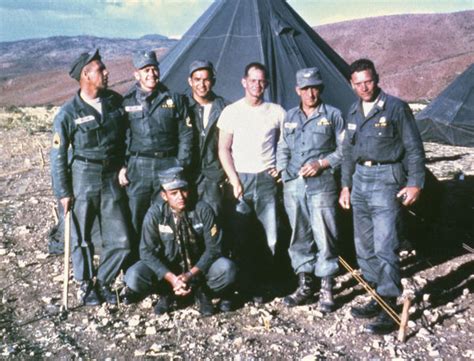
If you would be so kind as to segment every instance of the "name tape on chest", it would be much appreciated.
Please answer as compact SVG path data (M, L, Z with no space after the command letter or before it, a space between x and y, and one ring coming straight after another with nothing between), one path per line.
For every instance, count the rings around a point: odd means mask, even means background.
M89 115L87 116L75 119L74 121L76 125L78 125L91 121L95 120L95 117L93 115Z
M348 130L356 130L357 126L355 123L348 123Z
M293 129L297 128L298 123L294 122L288 122L284 123L284 128L289 129Z
M163 224L159 224L159 232L164 233L170 233L170 234L174 233L172 228L168 225Z
M143 106L141 105L137 105L133 106L125 106L125 111L128 112L141 112L143 110Z

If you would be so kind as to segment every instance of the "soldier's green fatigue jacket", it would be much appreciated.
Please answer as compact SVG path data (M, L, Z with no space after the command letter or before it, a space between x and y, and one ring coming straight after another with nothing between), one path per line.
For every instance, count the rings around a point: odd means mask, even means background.
M191 151L193 140L193 131L190 117L182 96L168 90L162 83L154 91L146 93L141 90L139 84L135 84L125 95L123 101L123 108L127 115L128 123L127 137L128 155L127 173L130 183L127 188L132 219L136 240L140 237L143 219L149 207L160 188L158 173L169 168L179 165L185 168L191 164Z
M206 201L213 209L217 216L220 214L222 209L223 193L222 185L225 179L225 174L218 156L218 134L217 121L222 111L229 103L223 98L212 93L212 103L207 126L204 128L203 117L203 107L193 99L192 95L190 92L186 97L193 125L194 133L194 145L192 153L193 157L190 171L192 180L196 188L198 199Z
M156 275L158 279L162 279L167 272L173 272L182 271L183 267L182 251L179 243L176 237L177 233L175 222L172 212L167 203L163 204L155 204L149 210L145 218L143 225L142 236L140 244L140 258ZM215 217L211 209L207 203L203 202L198 202L194 210L187 211L187 216L190 222L194 236L194 244L188 245L189 249L187 251L193 259L193 264L188 266L195 266L200 269L203 273L207 273L210 267L222 254L222 233L215 222Z
M100 224L102 244L101 262L97 272L97 277L101 282L108 283L115 277L129 251L129 240L126 213L126 203L123 191L118 182L117 173L124 162L126 121L121 106L121 95L107 90L101 93L102 115L81 99L79 92L61 108L54 121L54 132L51 153L51 169L54 194L57 198L74 197L72 212L73 217L71 238L74 272L76 280L88 280L94 276L93 263L92 224L97 220ZM68 148L71 154L68 161Z

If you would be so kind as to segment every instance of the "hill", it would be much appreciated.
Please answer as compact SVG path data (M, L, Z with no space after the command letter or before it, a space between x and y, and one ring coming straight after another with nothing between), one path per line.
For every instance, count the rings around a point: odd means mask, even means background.
M474 10L455 13L444 14L398 15L371 18L343 22L315 27L316 31L349 63L360 57L368 57L374 60L381 74L382 86L388 91L408 101L423 101L433 98L474 61ZM92 48L99 47L104 60L110 71L109 83L116 91L123 92L132 84L131 54L136 50L144 48L153 48L163 55L176 41L157 35L148 35L138 39L107 39L88 36L68 37L57 37L0 43L0 68L2 72L0 79L0 106L60 104L70 97L77 89L77 83L68 77L67 72L68 66L77 54Z
M155 49L160 55L177 42L160 35L146 35L138 39L113 39L88 36L64 37L51 37L43 39L32 39L13 42L0 42L0 68L2 72L0 79L0 105L29 105L61 104L77 90L77 83L68 76L69 65L81 53L99 47L103 59L110 71L109 83L116 91L123 92L129 86L122 83L130 82L133 69L131 62L131 57L134 52L141 49Z
M435 97L474 61L474 11L465 11L456 13L440 14L405 15L386 16L343 22L315 27L316 31L349 63L361 57L368 57L374 61L381 76L381 85L388 91L409 101L417 101L431 99Z

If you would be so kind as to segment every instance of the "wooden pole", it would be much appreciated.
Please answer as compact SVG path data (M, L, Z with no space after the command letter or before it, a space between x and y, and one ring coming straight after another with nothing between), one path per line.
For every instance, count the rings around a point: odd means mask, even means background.
M62 300L64 312L68 310L68 295L69 273L70 243L71 228L70 230L71 217L70 212L71 211L67 211L65 218L64 253L64 262L63 295Z
M404 301L403 306L403 310L402 310L400 326L398 336L398 340L401 342L405 342L406 337L407 333L407 326L409 318L409 311L411 304L411 299L407 297Z

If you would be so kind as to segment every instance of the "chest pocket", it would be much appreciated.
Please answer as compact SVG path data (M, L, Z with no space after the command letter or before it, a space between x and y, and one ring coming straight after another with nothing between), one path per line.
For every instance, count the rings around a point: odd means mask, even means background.
M163 252L164 253L166 258L169 259L174 259L179 253L179 246L176 239L174 234L170 227L166 225L165 226L161 225L160 224L160 228L163 227L169 227L171 231L172 232L168 232L160 231L160 237L163 244L164 249Z
M100 131L101 127L97 120L95 119L77 125L78 130L75 137L75 147L82 147L89 148L98 146L100 142Z
M175 107L171 107L164 102L164 103L157 107L153 115L154 122L153 123L153 131L159 132L163 131L167 133L178 134L178 123L176 115Z
M114 110L114 111L107 113L106 120L104 126L108 134L110 133L110 141L115 142L122 142L125 134L125 129L123 121L124 120L123 116L123 112L119 110Z
M136 135L140 137L144 136L148 136L150 132L150 127L149 120L146 118L143 110L138 110L140 111L127 112L131 130L133 135Z
M317 125L312 130L313 146L322 149L328 148L335 147L334 133L330 125Z
M296 131L296 127L285 127L284 130L284 137L289 147L293 147L295 143Z

